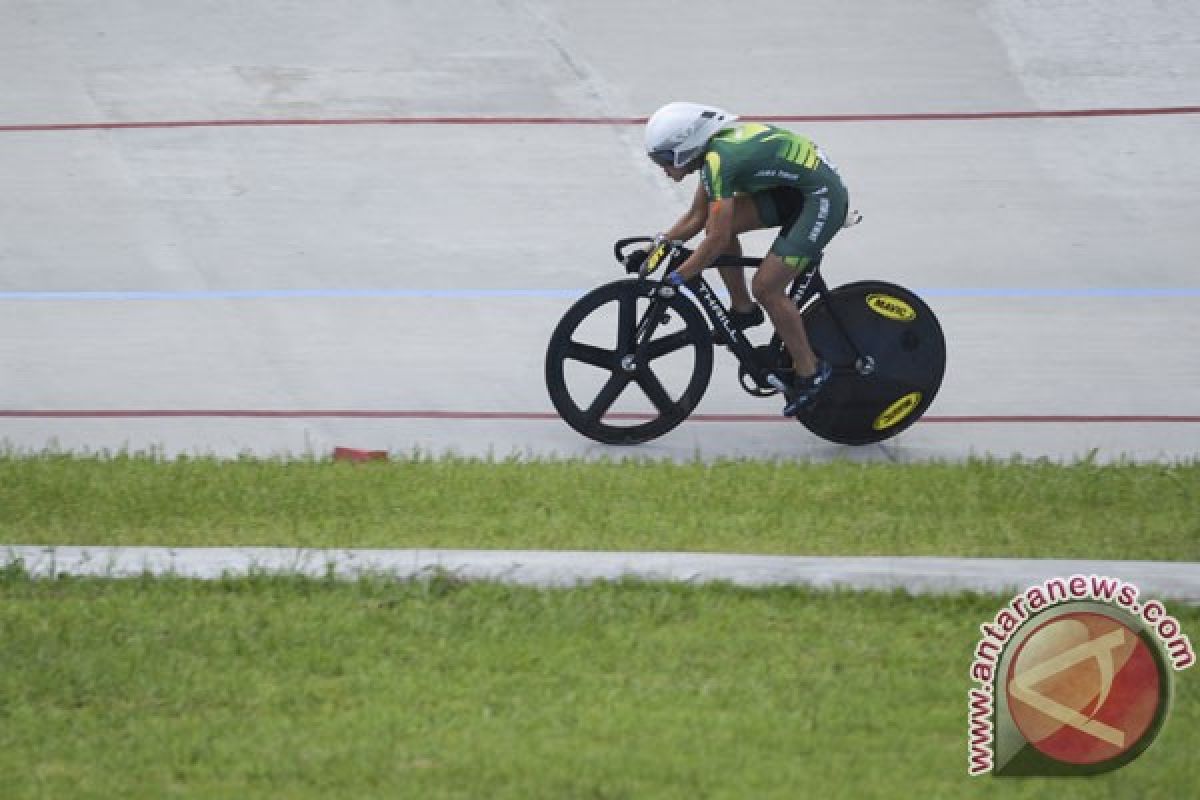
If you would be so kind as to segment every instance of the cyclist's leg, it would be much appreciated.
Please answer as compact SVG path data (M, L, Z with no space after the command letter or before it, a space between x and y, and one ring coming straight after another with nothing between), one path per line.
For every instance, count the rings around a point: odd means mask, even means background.
M764 259L753 280L753 293L758 302L764 309L791 356L796 375L812 375L817 369L817 361L808 340L800 312L787 294L788 287L797 274L797 270L787 265L779 255L770 252Z
M754 278L753 293L768 315L792 357L794 370L798 376L810 376L818 370L817 360L808 340L800 312L787 294L788 287L792 280L816 258L843 224L849 202L845 190L837 180L818 192L809 194L790 219L784 221L781 232Z
M741 313L748 313L754 309L755 303L750 293L745 273L745 268L739 267L719 267L718 272L728 291L730 296L732 310ZM743 253L740 241L735 234L730 246L726 248L722 255L740 257Z
M740 241L737 237L742 233L766 227L761 221L758 208L749 195L735 195L733 199L734 205L734 236L731 244L721 255L740 257L743 253ZM745 267L719 267L718 272L729 293L732 311L744 313L752 312L755 307L755 302L751 295L745 273Z

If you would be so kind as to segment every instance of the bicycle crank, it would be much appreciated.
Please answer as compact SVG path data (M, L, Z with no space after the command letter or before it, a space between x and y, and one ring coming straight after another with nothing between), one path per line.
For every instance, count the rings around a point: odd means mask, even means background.
M762 398L768 397L778 394L778 390L768 384L764 385L759 383L757 378L746 370L744 367L740 367L738 375L740 384L745 391L752 396Z
M770 382L773 367L781 360L780 354L776 348L769 345L762 345L753 349L758 368L753 374L744 366L739 367L738 379L741 386L751 396L763 398L773 396L779 393L779 389Z

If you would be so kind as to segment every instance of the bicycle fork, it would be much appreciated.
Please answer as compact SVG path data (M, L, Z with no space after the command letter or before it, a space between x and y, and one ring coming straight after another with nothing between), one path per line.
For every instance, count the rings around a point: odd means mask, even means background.
M622 355L620 361L621 369L627 373L635 373L641 365L646 363L646 355L648 347L658 326L667 321L669 296L662 296L656 291L650 295L650 304L641 319L637 321L632 340L633 352Z

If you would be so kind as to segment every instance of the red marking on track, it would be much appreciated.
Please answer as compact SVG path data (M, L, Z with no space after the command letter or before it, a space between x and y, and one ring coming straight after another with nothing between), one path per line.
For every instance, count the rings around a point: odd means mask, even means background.
M385 461L389 460L389 455L387 450L366 450L344 447L335 447L333 457L335 461L345 461L353 463L362 463L372 461Z
M558 414L551 412L407 410L344 410L166 409L114 410L0 410L0 419L149 419L182 418L279 419L401 419L479 421L538 421L559 420ZM1200 423L1200 416L1186 415L950 415L942 416L930 415L922 418L920 422L939 424L1161 424ZM688 421L714 423L741 423L792 422L777 414L693 414ZM607 415L608 419L636 421L651 419L653 415L637 413L616 413Z
M645 124L646 117L474 116L416 116L406 117L252 119L233 119L15 124L0 125L0 133L135 130L189 128L338 126L506 126L525 125L536 126L620 126ZM748 121L803 122L890 122L963 121L1185 115L1200 114L1200 106L1171 106L1166 107L1063 109L956 112L790 115L745 115L741 118Z

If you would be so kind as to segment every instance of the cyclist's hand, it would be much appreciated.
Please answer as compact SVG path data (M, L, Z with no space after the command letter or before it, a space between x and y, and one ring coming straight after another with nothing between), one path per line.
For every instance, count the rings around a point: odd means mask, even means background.
M665 235L660 233L654 239L653 243L646 252L645 262L643 271L644 275L652 273L657 269L666 261L668 256L672 251L675 243L671 240L667 239Z
M658 234L647 248L631 252L624 261L628 273L636 272L642 275L647 275L654 272L667 258L676 243L668 239L662 234Z
M648 247L644 249L635 250L627 254L624 259L624 263L627 273L638 273L641 269L652 248Z

